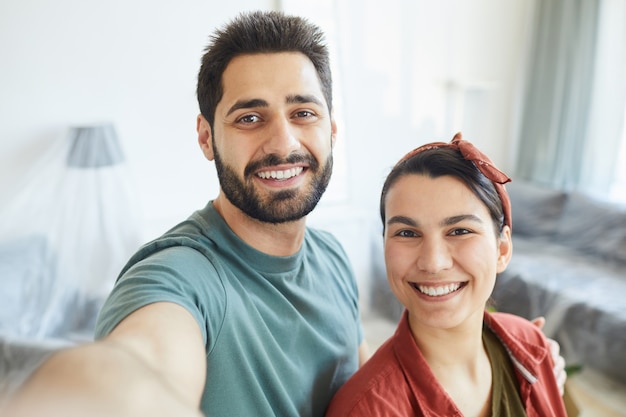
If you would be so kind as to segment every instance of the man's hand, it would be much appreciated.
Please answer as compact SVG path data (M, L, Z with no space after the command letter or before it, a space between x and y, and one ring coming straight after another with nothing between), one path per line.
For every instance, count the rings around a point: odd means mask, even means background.
M139 416L164 417L202 417L199 407L206 377L206 355L201 331L192 315L182 307L175 304L162 302L150 304L134 312L121 322L110 335L98 341L55 352L41 365L0 411L2 417L31 417L35 416L58 417L135 417Z
M564 393L564 388L567 377L567 373L565 371L565 362L564 358L560 354L560 345L554 339L547 338L550 348L551 355L554 363L554 367L553 369L556 379L561 395L565 394ZM534 319L531 322L542 330L545 323L545 317L538 317Z

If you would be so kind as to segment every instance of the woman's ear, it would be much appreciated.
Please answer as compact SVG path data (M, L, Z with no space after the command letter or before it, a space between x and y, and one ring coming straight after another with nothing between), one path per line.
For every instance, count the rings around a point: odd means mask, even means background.
M197 117L197 124L196 128L198 136L198 142L206 158L210 161L214 160L214 156L212 138L212 134L210 125L203 115L199 114Z
M497 263L497 272L499 273L504 271L507 267L509 263L512 256L512 244L511 231L510 226L504 225L502 231L498 240L498 249L499 253Z

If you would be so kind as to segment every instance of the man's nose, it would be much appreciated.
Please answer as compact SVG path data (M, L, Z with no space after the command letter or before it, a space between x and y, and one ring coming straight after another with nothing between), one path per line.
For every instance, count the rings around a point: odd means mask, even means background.
M299 149L301 146L300 140L297 134L297 128L287 119L283 117L277 117L271 121L266 132L268 134L264 144L264 149L267 154L275 154L283 156L286 156Z

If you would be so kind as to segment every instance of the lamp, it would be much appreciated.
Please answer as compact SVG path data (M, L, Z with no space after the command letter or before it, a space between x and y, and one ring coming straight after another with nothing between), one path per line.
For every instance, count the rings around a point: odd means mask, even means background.
M87 169L88 168L97 168L116 165L124 160L123 152L120 146L115 128L112 124L107 123L100 125L76 127L70 129L69 136L71 143L67 158L67 166L77 168Z

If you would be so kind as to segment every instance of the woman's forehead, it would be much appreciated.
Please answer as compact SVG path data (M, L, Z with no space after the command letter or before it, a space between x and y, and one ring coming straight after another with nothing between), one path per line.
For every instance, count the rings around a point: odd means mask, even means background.
M390 188L386 200L387 217L393 215L390 211L395 210L409 212L427 212L430 216L435 215L443 216L457 214L461 211L481 211L486 213L487 209L482 202L463 181L453 176L443 176L434 178L419 174L410 174L400 177Z

